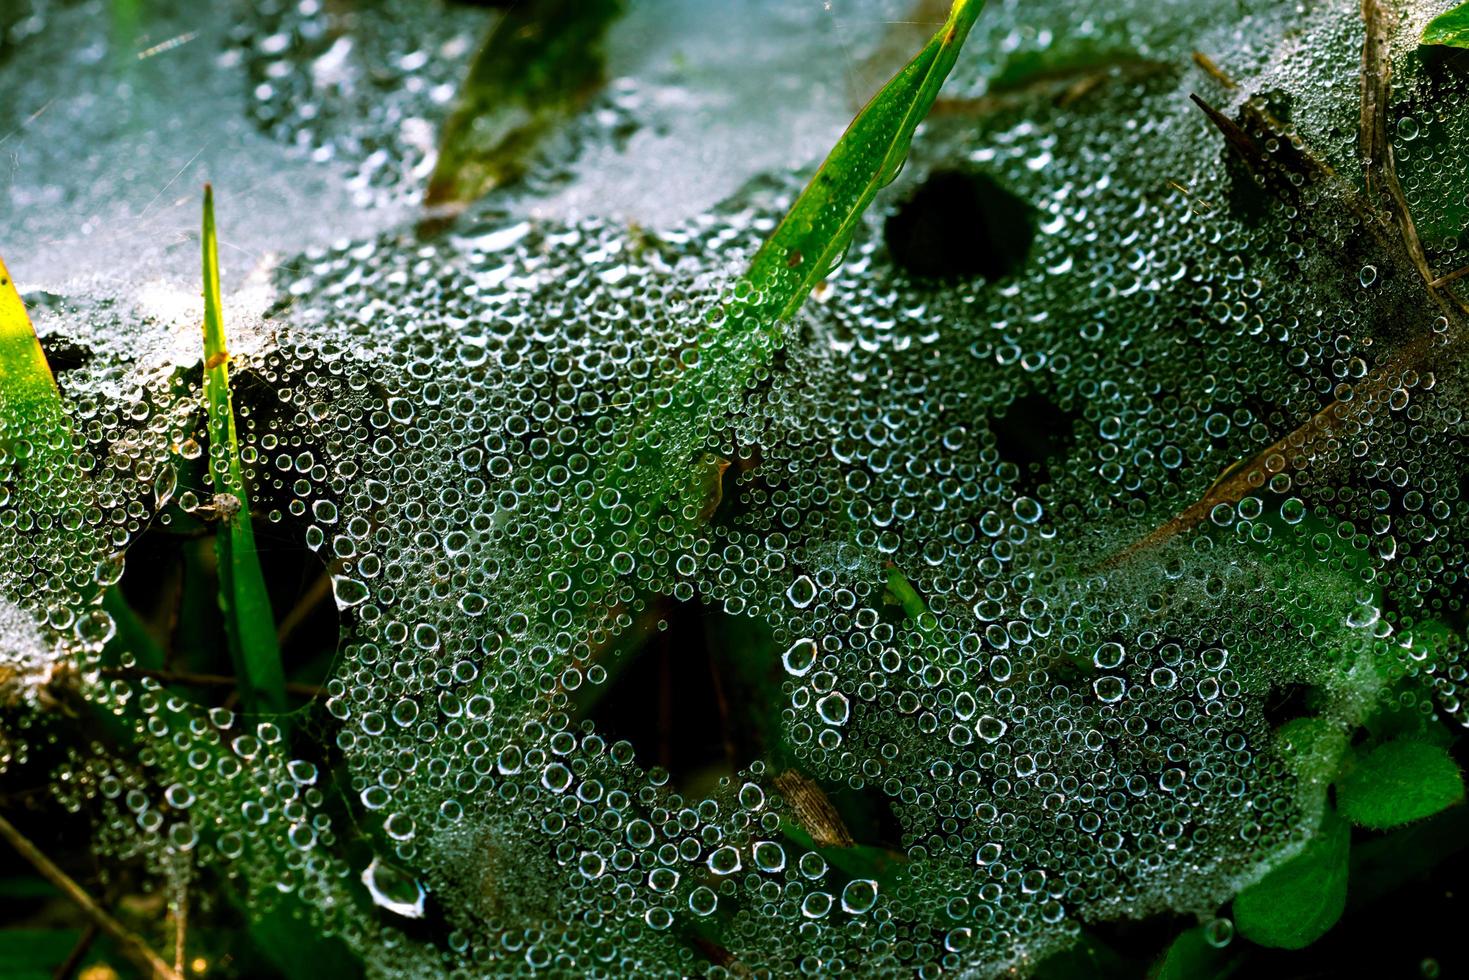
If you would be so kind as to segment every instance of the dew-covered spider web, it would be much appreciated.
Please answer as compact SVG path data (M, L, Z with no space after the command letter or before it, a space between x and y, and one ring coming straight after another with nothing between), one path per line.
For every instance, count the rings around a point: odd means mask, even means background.
M1317 828L1327 781L1277 750L1275 727L1310 712L1345 736L1386 703L1405 718L1462 721L1465 541L1463 312L1437 302L1360 209L1358 3L992 2L902 172L869 212L842 264L793 320L732 368L694 349L725 295L858 106L942 19L945 3L635 3L609 36L610 84L540 150L526 180L493 193L437 238L414 228L435 137L489 15L482 7L385 0L162 4L131 26L98 1L19 0L0 13L0 170L5 253L56 371L70 422L71 481L0 484L0 646L6 778L45 776L57 804L91 819L97 852L170 878L229 884L252 914L297 917L346 944L374 976L1000 976L1068 946L1084 925L1172 912L1204 916L1301 846ZM216 188L242 441L262 548L305 551L327 577L340 628L318 684L287 719L262 718L137 670L142 654L101 600L178 514L215 521L200 389L197 187ZM1432 4L1397 9L1389 139L1429 264L1440 274L1466 265L1464 74L1414 45ZM1275 444L1248 487L1174 526L1229 468ZM1190 93L1242 127L1268 164L1246 166ZM673 405L694 421L649 450L633 436ZM680 394L723 371L744 383L690 407ZM1333 402L1332 424L1288 438ZM0 475L26 452L0 441ZM693 717L711 744L676 734Z

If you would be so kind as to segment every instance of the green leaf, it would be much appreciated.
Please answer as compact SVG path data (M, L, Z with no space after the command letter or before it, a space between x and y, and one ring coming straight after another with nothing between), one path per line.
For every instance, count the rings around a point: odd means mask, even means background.
M64 963L82 935L80 929L50 929L16 928L0 930L0 975L10 980L51 980L59 966Z
M1425 27L1421 37L1421 43L1428 45L1440 45L1463 48L1469 48L1469 2L1450 9L1431 20Z
M1458 807L1446 810L1430 818L1364 841L1353 848L1351 859L1351 892L1349 904L1352 909L1364 908L1406 887L1411 887L1414 880L1430 874L1436 866L1469 847L1469 808Z
M1083 931L1072 945L1040 961L1031 974L1032 980L1110 980L1137 977L1140 971L1137 964L1124 957L1095 934Z
M32 518L32 548L29 556L9 556L4 560L28 567L42 575L61 576L64 565L82 555L95 560L96 542L76 533L85 521L84 513L90 504L90 486L74 452L73 429L49 365L9 271L0 260L0 484L7 484L18 500L11 506ZM83 586L74 598L83 600L95 594Z
M1148 971L1148 980L1190 980L1207 977L1217 980L1232 974L1239 965L1238 950L1218 947L1207 941L1204 926L1197 926L1180 933Z
M1288 949L1303 948L1327 932L1339 918L1345 906L1349 865L1350 831L1346 823L1329 810L1321 830L1299 853L1274 869L1261 880L1241 891L1233 901L1233 918L1241 935L1260 945Z
M816 852L844 874L854 879L871 879L883 885L890 885L896 873L908 863L908 855L879 846L858 844L848 847L824 846L816 842L810 834L792 821L783 820L780 825L781 833L792 842L807 850Z
M250 498L246 486L230 392L227 340L223 322L212 188L205 185L202 236L204 283L204 391L210 441L210 464L218 500L225 502L216 539L220 602L241 696L247 710L281 712L286 708L283 670L275 632L276 626L259 561L249 513Z
M712 425L736 410L751 380L771 359L782 338L785 323L844 252L862 214L880 188L893 179L906 156L915 128L928 112L982 6L982 0L955 0L945 24L926 46L858 114L799 197L755 257L725 303L709 311L707 328L682 356L683 370L671 391L655 405L642 406L634 413L624 449L612 461L621 507L664 509L678 492ZM617 528L603 494L596 495L584 514L590 541L610 540ZM580 554L571 554L568 563L581 562Z
M297 897L291 895L267 911L247 910L249 918L249 937L260 957L270 965L278 975L289 980L320 980L327 977L349 980L363 975L363 965L342 940L335 936L325 936L306 916Z
M108 647L132 653L138 666L147 669L161 669L165 667L165 654L136 613L128 604L120 589L115 586L104 591L102 598L102 606L112 618L115 626L115 633Z
M601 86L604 76L603 42L609 25L625 10L624 0L528 0L514 5L494 22L473 62L454 109L441 133L437 162L426 189L424 205L451 213L522 173L530 154L550 128L577 109Z
M894 179L904 162L916 127L927 115L983 5L983 0L955 0L945 23L914 59L896 74L858 114L774 232L757 253L744 280L763 297L758 308L775 320L784 320L797 312L811 291L841 260L862 215L879 190Z
M1359 826L1375 829L1387 829L1432 815L1464 799L1464 786L1458 766L1443 748L1416 739L1400 738L1381 745L1362 756L1337 785L1337 803L1342 814Z

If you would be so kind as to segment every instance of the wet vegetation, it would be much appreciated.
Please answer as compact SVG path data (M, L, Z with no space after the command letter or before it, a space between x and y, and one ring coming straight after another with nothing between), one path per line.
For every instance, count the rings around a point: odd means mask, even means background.
M243 1L230 15L162 1L25 0L0 12L1 142L16 140L0 304L0 968L4 977L843 976L1145 977L1456 975L1469 818L1464 803L1469 476L1464 465L1469 194L1469 10L1412 2L1085 4L908 0L760 5L723 14L704 4ZM831 138L798 169L748 163L790 114ZM735 174L717 202L697 198L711 171Z

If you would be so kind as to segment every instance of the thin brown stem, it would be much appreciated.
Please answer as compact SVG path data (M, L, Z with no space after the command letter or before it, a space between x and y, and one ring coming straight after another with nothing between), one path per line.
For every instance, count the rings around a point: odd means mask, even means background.
M237 678L227 675L161 670L136 667L106 667L101 669L102 675L129 678L151 678L165 684L176 684L188 687L224 687L237 688L239 682ZM286 693L314 699L323 693L323 688L310 684L287 682L285 686Z
M1387 44L1387 19L1377 0L1361 0L1365 32L1362 62L1359 149L1370 200L1362 200L1332 169L1302 147L1280 160L1267 153L1247 130L1196 95L1191 96L1242 159L1281 196L1293 194L1297 177L1325 184L1372 235L1372 241L1386 263L1400 269L1410 265L1424 281L1430 301L1443 312L1451 327L1446 338L1421 337L1406 346L1390 361L1283 438L1225 470L1201 498L1134 543L1107 558L1100 567L1107 568L1201 524L1218 504L1232 504L1261 488L1271 476L1316 467L1321 459L1340 459L1341 453L1331 451L1347 431L1370 424L1390 402L1388 396L1408 372L1419 370L1446 347L1460 345L1466 334L1461 316L1469 312L1469 304L1444 286L1462 273L1440 280L1432 275L1396 172L1386 125L1391 73ZM1279 131L1277 122L1257 109L1251 124ZM1390 219L1370 202L1385 195ZM1384 230L1396 223L1399 239Z
M1391 91L1391 61L1388 50L1389 19L1378 0L1362 0L1361 6L1365 35L1362 53L1359 152L1369 195L1385 192L1390 202L1390 210L1398 225L1409 257L1426 284L1432 284L1435 278L1431 272L1404 193L1397 176L1392 146L1387 134L1387 116Z
M1437 289L1449 284L1469 274L1469 266L1465 266L1454 271L1441 276L1429 283L1430 287Z
M318 577L278 624L277 635L278 644L283 648L295 632L317 608L332 595L332 573L330 569Z
M1206 73L1227 89L1237 89L1237 83L1229 76L1207 55L1199 51L1193 51L1192 60Z
M53 980L70 980L74 975L101 932L100 927L94 922L90 922L85 929L63 963L57 967L53 974Z
M116 942L120 951L141 970L144 975L159 980L182 980L182 976L153 951L144 940L129 930L107 912L74 880L48 858L8 820L0 815L0 835L32 866L71 901L101 930Z
M181 975L184 973L184 965L186 956L188 915L189 909L188 881L185 877L178 889L173 913L174 927L174 970Z

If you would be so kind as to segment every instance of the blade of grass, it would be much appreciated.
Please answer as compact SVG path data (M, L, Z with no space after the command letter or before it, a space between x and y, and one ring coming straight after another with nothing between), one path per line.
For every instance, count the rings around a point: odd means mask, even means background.
M249 499L239 447L230 391L227 340L223 321L212 187L206 184L204 192L202 239L204 291L204 392L210 441L211 469L217 494L227 498L216 539L220 601L242 701L248 710L283 712L286 706L284 676L272 610L258 558L249 511Z
M614 496L625 506L679 511L678 492L690 484L689 474L711 427L722 414L734 413L751 379L770 361L789 320L843 254L867 206L901 168L917 126L927 115L983 5L982 0L954 0L946 21L925 47L862 108L768 240L763 244L726 302L710 311L707 324L694 348L684 354L684 368L667 396L634 417L624 449L610 464L618 478ZM597 494L582 516L591 540L614 553L621 533L602 494ZM707 494L695 494L701 503L684 508L680 519L701 526L711 514ZM570 569L584 568L586 548L573 548L568 537L562 559ZM598 594L583 609L594 617L606 594ZM600 569L587 580L601 578Z
M983 0L955 0L945 23L916 56L876 94L858 114L774 232L757 253L744 280L766 295L760 309L781 321L797 312L815 285L829 273L846 250L860 218L879 190L895 178L905 159L916 127L927 115L983 5Z
M436 163L425 193L424 206L431 211L424 230L431 230L490 190L519 176L542 137L557 123L579 108L604 81L603 43L608 27L625 10L625 0L528 0L511 7L493 23L467 75L456 106L443 128Z
M955 0L945 23L920 52L883 87L857 115L782 220L755 255L728 302L713 311L695 350L685 354L685 369L662 406L640 417L629 443L638 466L618 464L626 476L622 493L646 494L660 504L666 502L717 414L734 409L748 384L782 341L786 322L801 308L810 292L839 263L866 208L900 170L915 131L931 107L982 7L983 0Z
M95 596L96 584L78 580L66 572L68 563L98 559L98 541L76 533L85 523L84 512L90 504L90 485L74 451L72 425L49 365L9 271L0 260L0 481L7 482L17 499L16 510L33 518L30 532L36 544L28 558L6 556L5 577L24 593L41 594L31 576L40 576L65 585L79 604Z
M94 923L117 943L119 949L140 971L143 976L179 980L179 975L153 951L146 941L130 931L114 918L84 889L53 862L7 820L0 816L0 835L27 861L70 900Z
M0 259L0 451L13 458L18 470L34 479L38 489L62 470L71 456L68 443L70 428L53 375L15 285L4 263Z
M50 368L13 281L4 263L0 259L0 408L6 421L35 419L49 421L61 415L60 396Z

